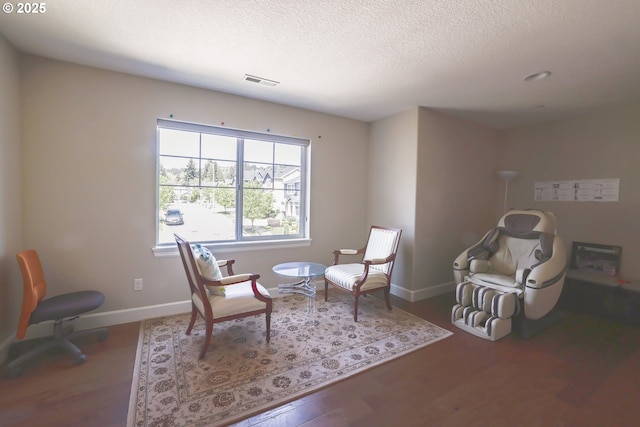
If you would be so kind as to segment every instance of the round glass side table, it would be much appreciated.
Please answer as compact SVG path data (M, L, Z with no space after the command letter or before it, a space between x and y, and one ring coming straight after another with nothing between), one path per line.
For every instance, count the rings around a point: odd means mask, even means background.
M316 277L323 276L327 266L318 263L308 262L288 262L286 263L278 264L273 267L273 271L277 274L289 277L294 277L300 279L298 282L278 285L279 294L300 294L306 296L308 300L308 305L307 309L308 313L313 313L315 310L316 282Z

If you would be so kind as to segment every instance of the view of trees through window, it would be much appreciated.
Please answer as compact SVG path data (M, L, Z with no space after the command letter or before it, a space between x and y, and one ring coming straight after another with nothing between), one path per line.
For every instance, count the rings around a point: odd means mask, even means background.
M306 194L305 171L308 140L215 127L160 120L158 126L158 244L174 242L174 232L191 241L216 242L243 240L280 239L304 236L304 211Z

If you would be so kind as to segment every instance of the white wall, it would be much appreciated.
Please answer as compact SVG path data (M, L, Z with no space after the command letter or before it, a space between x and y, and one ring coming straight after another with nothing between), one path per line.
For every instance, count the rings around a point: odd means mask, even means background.
M0 35L0 350L3 342L15 334L15 328L17 324L22 296L21 281L15 255L21 249L22 233L21 204L22 206L21 187L20 126L19 77L18 56L11 46Z
M504 132L501 136L500 163L504 168L517 170L521 173L509 185L509 205L518 208L534 208L550 210L556 213L558 218L558 233L564 238L569 255L572 241L582 241L623 246L621 273L623 277L640 280L640 220L640 104L572 119L522 128ZM534 182L547 181L595 178L620 178L620 189L619 202L534 202Z
M262 275L261 283L273 289L279 280L270 269L278 262L301 260L331 263L333 249L362 238L362 229L352 225L361 223L366 214L366 180L368 127L366 123L226 94L25 55L21 64L21 87L23 131L22 139L24 174L24 246L36 248L40 252L52 294L93 287L105 293L107 301L100 311L118 310L185 300L189 296L179 257L155 258L151 249L155 241L155 119L173 114L175 119L259 131L310 138L312 142L311 183L311 247L225 253L225 258L236 258L237 272L253 271ZM144 278L144 292L133 292L133 278Z

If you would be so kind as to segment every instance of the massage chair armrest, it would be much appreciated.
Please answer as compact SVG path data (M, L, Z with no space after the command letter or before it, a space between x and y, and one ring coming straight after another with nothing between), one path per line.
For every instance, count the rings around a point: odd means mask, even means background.
M454 261L453 266L454 270L468 270L469 268L469 259L467 255L468 251L469 250L466 250L460 254Z
M469 268L469 272L472 273L487 273L490 271L491 265L489 261L484 259L473 259L470 261Z
M488 260L491 254L487 248L483 246L483 243L488 236L493 232L490 229L478 242L466 249L455 259L453 265L455 283L461 283L468 274L469 273L470 263L473 260Z
M479 245L475 245L466 251L468 260L475 260L473 259L482 260L487 260L491 257L491 253L488 249L484 247Z
M564 245L562 239L557 235L554 240L552 256L548 259L533 266L526 280L526 286L530 288L544 288L556 282L562 277L562 275L566 268L566 254Z
M457 284L462 282L469 272L469 261L467 255L468 250L466 250L461 254L454 260L453 267L454 279Z
M488 259L490 254L488 250L476 244L462 252L454 261L453 266L455 282L460 284L469 273L484 272L489 272L490 266Z

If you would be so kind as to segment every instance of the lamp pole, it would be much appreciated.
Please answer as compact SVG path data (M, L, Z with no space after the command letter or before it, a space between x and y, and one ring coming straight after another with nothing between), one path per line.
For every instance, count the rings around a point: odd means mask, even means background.
M503 208L503 212L506 212L507 208L508 193L508 189L509 181L516 177L518 174L518 172L513 170L502 170L498 171L498 176L505 181L505 190Z

